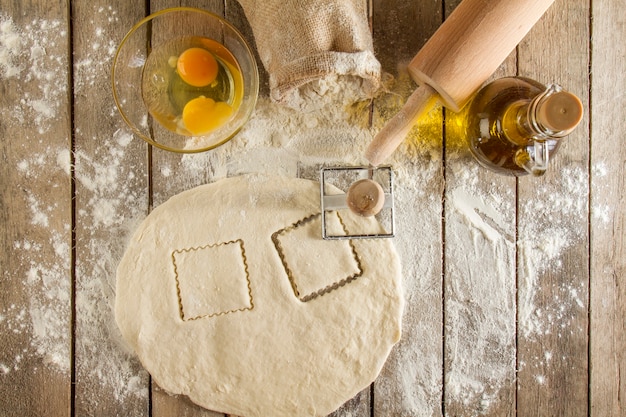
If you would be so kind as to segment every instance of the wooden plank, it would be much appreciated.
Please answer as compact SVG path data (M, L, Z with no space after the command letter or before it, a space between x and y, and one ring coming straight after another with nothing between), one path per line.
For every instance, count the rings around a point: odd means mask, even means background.
M583 122L565 141L543 178L524 178L519 181L519 254L519 258L518 416L542 414L565 416L588 415L588 309L589 261L588 244L589 164L588 111ZM589 22L589 2L585 0L557 0L544 17L519 47L519 73L544 83L557 82L579 96L588 110Z
M153 195L153 205L157 206L178 193L210 181L210 167L206 167L206 171L193 171L190 175L188 170L184 170L181 165L184 158L194 158L194 156L176 154L153 148L151 154L151 175ZM161 416L166 417L175 415L189 417L212 417L223 416L223 414L207 410L194 404L186 396L173 396L153 384L152 392L153 408L152 416L156 417ZM214 0L210 1L198 1L183 2L185 6L201 8L221 16L225 15L223 1ZM170 0L151 0L150 5L151 13L167 8L180 6L182 2Z
M626 80L623 74L626 73L626 28L622 6L618 2L605 0L592 2L592 44L590 117L593 121L591 128L591 248L590 348L590 413L595 416L620 416L626 413L624 402L626 394L626 359L623 351L626 344L626 288L623 284L623 278L626 267L624 241L626 222L626 204L624 200L625 178L624 164L626 149L623 144L626 116Z
M363 390L332 413L327 417L361 416L369 415L371 413L372 391L371 386ZM304 168L302 163L299 162L298 177L308 179L315 181L319 181L319 171L322 167L315 163L314 168L310 166ZM367 10L368 17L371 17L372 13L372 6L371 1L362 0L362 3ZM267 92L261 89L260 94L266 94L266 97L269 97L269 89L268 87ZM260 65L261 71L262 74L266 72L262 65ZM372 30L371 25L369 30ZM308 168L308 174L306 168Z
M427 3L416 1L404 2L400 1L386 2L375 0L372 3L372 17L375 55L381 63L383 70L395 76L399 75L399 71L405 71L408 63L432 35L443 21L443 10L441 1Z
M71 217L69 163L70 130L69 115L69 74L67 1L46 2L30 1L18 2L1 0L0 6L0 160L0 243L3 249L0 255L0 335L0 414L7 416L47 415L52 416L69 416L71 400L71 302L69 295L71 284Z
M444 299L445 328L444 373L445 382L443 407L447 415L479 415L502 416L515 414L516 303L515 256L515 179L492 172L479 166L470 153L464 128L464 115L446 111L446 175ZM506 76L516 75L516 53L512 52L506 60L487 82ZM447 17L461 1L446 2Z
M133 24L145 15L144 4L136 2L97 2L73 2L74 102L76 198L76 257L75 394L75 415L105 416L124 415L147 415L149 407L148 375L121 339L113 315L116 267L133 227L133 219L141 218L145 214L148 204L146 173L146 144L132 135L118 113L112 98L110 79L112 61L117 45Z
M381 374L374 384L373 410L375 416L442 415L441 403L442 377L442 306L441 302L442 248L442 197L443 184L442 165L442 114L440 109L436 109L420 122L420 130L414 130L390 159L396 173L395 207L399 232L394 240L403 264L405 300L402 339L392 352ZM390 85L391 93L375 99L373 129L377 131L394 115L416 86L406 72L406 65L442 22L442 2L404 1L377 1L373 2L373 19L374 49L384 71L394 76L394 82Z

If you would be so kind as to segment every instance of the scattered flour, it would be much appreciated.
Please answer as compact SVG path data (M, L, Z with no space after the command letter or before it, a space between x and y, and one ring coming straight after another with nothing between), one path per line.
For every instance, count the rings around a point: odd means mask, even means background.
M101 81L104 76L108 81L108 79L113 58L117 49L117 45L114 34L108 33L107 30L99 26L99 22L110 24L119 21L119 17L117 11L111 6L106 7L101 7L97 10L98 22L93 21L94 29L90 39L92 40L91 49L91 54L82 58L74 63L75 78L74 82L75 94L81 94L89 88L94 86Z
M535 334L544 334L548 332L581 331L569 327L573 310L586 308L585 294L587 291L585 287L575 288L571 282L582 282L578 277L562 277L555 290L557 294L552 304L544 305L544 309L536 309L535 304L536 291L541 287L541 278L544 274L558 272L562 265L562 257L568 249L586 238L586 233L580 233L574 225L579 224L581 228L586 228L587 210L588 174L579 168L566 167L561 172L563 190L557 191L554 185L540 185L536 193L542 197L521 203L520 209L521 221L526 227L520 230L518 241L520 286L519 293L519 319L520 333L527 338Z
M585 289L561 282L558 300L540 311L536 306L536 292L545 273L558 272L563 254L580 239L568 223L586 210L587 177L585 172L569 167L562 174L567 192L557 194L546 185L538 191L545 199L519 202L522 222L533 226L514 236L514 189L495 189L478 182L477 166L453 156L447 163L446 259L458 259L447 264L446 336L448 368L444 382L441 375L441 330L420 322L418 315L428 310L424 300L441 303L440 262L436 248L415 249L415 238L431 242L438 240L443 191L441 143L426 138L441 138L441 109L433 109L430 123L409 138L390 159L396 173L396 191L399 235L396 242L405 266L407 307L412 325L404 331L415 338L405 343L395 359L399 375L384 377L377 384L382 393L405 393L397 402L415 415L429 415L441 405L439 397L443 383L452 401L475 406L484 413L515 377L515 358L510 355L517 331L526 338L552 331L573 331L568 321L572 309L586 309ZM67 148L36 152L14 166L28 181L45 181L51 166L75 178L80 206L77 216L81 241L76 267L77 352L82 359L76 374L101 381L120 402L130 396L147 397L146 375L121 342L112 315L116 267L126 240L144 213L147 199L136 175L127 150L136 139L119 123L116 131L103 133L90 139L107 143L94 154L78 150L73 156ZM179 163L171 162L159 167L154 174L174 183L178 176L187 178L187 186L196 185L209 175L212 180L253 171L268 171L317 179L319 165L364 165L363 151L384 121L397 111L413 86L407 76L387 81L390 90L378 97L371 115L368 101L347 102L341 91L346 85L331 77L309 87L290 108L261 97L253 117L235 139L212 152L182 156ZM23 283L30 296L27 304L0 307L1 331L30 335L30 347L0 361L0 376L19 371L25 356L35 355L60 372L70 373L68 327L70 250L66 235L51 234L48 238L57 257L53 260L37 256L43 240L24 239L14 242L14 250L29 267ZM46 133L48 122L58 116L61 97L67 94L61 71L65 59L47 54L48 45L67 42L61 22L37 20L19 29L8 16L0 15L0 74L3 80L39 81L37 93L30 93L8 110L16 123L34 122L40 133ZM94 53L75 63L75 91L79 94L93 87L107 74L116 46L105 29L94 25ZM45 234L51 207L25 185L32 227ZM514 254L517 249L520 281L519 328L515 328ZM610 215L608 207L596 207L593 215L605 220ZM548 352L537 360L545 365L557 360ZM118 17L111 7L98 10L114 21ZM594 167L594 176L606 175L607 167ZM20 66L18 56L28 55L28 66ZM110 118L117 123L120 119L111 105ZM547 383L544 374L536 375L537 384ZM476 260L488 260L487 272ZM528 221L530 216L538 216L539 221ZM348 81L348 92L356 85Z
M76 379L85 386L100 385L103 391L90 390L91 394L80 397L84 407L98 409L102 394L123 403L145 402L149 395L148 376L122 342L113 315L116 267L125 245L125 240L135 225L135 221L145 215L148 199L144 166L127 149L137 143L129 130L115 127L120 118L111 98L110 105L104 107L99 117L111 120L111 130L99 131L89 128L79 121L75 122L77 142L75 154L71 155L65 150L58 153L57 160L66 170L70 168L66 161L74 161L73 172L76 186L77 212L77 237L75 306L76 312L76 355L82 359L76 363ZM110 27L119 21L118 12L110 6L93 9L93 31L87 35L88 49L83 51L74 63L74 92L77 97L88 97L96 91L103 91L109 88L109 74L120 33L112 33Z
M607 227L610 225L610 220L613 216L613 208L608 205L599 202L593 199L592 211L592 215L595 220L597 220L597 225L600 227L604 226ZM608 168L604 162L599 162L592 167L593 187L598 192L604 192L609 183L605 178L608 174Z
M515 385L515 266L514 192L507 187L496 187L482 181L479 174L480 168L467 158L452 154L447 161L447 187L445 237L446 265L444 283L446 346L445 357L446 363L445 392L453 414L460 409L466 410L469 415L478 415L488 412L491 405L499 399L501 389Z
M119 130L92 139L108 144L96 156L79 150L72 156L68 146L52 145L46 136L54 123L63 123L67 108L68 75L66 49L68 41L65 22L37 19L20 27L10 17L0 13L0 81L9 85L11 91L24 91L22 96L3 109L3 122L15 131L23 127L24 136L33 143L33 148L22 160L16 161L13 169L22 177L19 186L23 192L25 214L30 226L13 244L11 250L24 276L11 276L11 282L22 281L25 298L23 302L0 306L0 332L15 335L16 340L30 340L17 351L8 350L0 354L0 374L10 378L12 373L21 371L26 358L34 358L55 372L69 376L71 371L70 352L71 265L70 216L60 205L68 206L67 201L55 202L45 198L45 188L62 186L55 180L67 181L62 185L67 190L72 172L76 181L81 210L76 215L80 227L84 228L76 266L76 347L78 384L89 378L95 378L121 402L130 395L147 399L146 375L137 364L133 355L122 348L112 317L113 281L116 259L122 249L117 239L128 234L129 221L145 213L136 202L147 200L147 196L130 191L133 181L144 181L134 177L133 164L125 159L125 148L134 142L130 132ZM109 80L107 75L115 49L112 37L103 29L94 27L94 36L102 40L94 45L90 66L84 61L76 63L74 92L80 92L94 85L97 80ZM109 20L117 18L114 10L102 8L99 13ZM59 213L65 216L59 229ZM112 109L110 117L118 117ZM102 229L111 233L102 235Z
M48 51L68 42L66 29L61 21L37 19L19 29L14 23L11 17L0 14L0 80L28 85L33 83L38 85L38 89L24 89L20 87L16 91L25 91L13 106L2 110L7 112L5 118L16 124L34 123L41 135L49 129L49 122L58 116L60 107L64 101L67 93L67 57L49 54Z
M448 211L446 218L447 280L451 282L446 291L446 338L449 366L446 377L446 393L468 407L480 399L478 413L486 412L498 398L499 389L515 385L515 337L531 340L537 336L553 333L560 337L568 334L588 331L573 325L572 317L586 310L586 281L574 276L569 278L561 273L562 259L570 247L579 246L587 234L577 232L576 224L586 227L587 211L588 175L583 169L575 167L562 168L560 187L537 180L533 198L519 201L519 229L516 243L514 189L502 189L478 181L478 167L469 167L462 157L454 156L447 161ZM519 361L520 370L530 366L533 371L544 372L553 361L551 352L545 352L545 357ZM536 300L542 287L554 294L551 302ZM545 282L546 273L560 276L560 282ZM545 384L547 376L540 372L536 377L537 384ZM458 274L465 274L464 279L456 280Z
M7 375L22 369L22 365L30 357L39 357L44 364L62 373L68 373L70 364L70 336L68 329L70 302L70 282L68 274L70 266L70 252L68 239L70 228L69 222L59 224L59 208L56 202L42 200L39 192L55 184L42 186L40 179L47 182L49 173L51 147L45 143L45 137L50 127L63 121L65 99L67 94L67 56L55 56L54 52L68 43L66 28L61 21L34 18L19 28L11 17L0 12L0 77L5 95L3 102L3 130L22 129L23 140L33 142L33 151L27 160L17 161L13 169L22 177L18 186L23 196L23 214L29 229L21 232L6 250L14 256L12 260L22 273L23 291L22 302L0 306L0 328L16 340L30 340L30 343L20 343L21 350L14 346L1 353L0 374ZM12 272L4 270L4 278ZM10 277L13 283L17 277Z

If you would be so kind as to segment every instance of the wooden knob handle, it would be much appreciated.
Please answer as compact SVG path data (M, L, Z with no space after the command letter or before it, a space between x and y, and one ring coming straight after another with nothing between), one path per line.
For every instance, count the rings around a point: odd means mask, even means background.
M348 207L355 213L361 216L368 217L378 214L383 207L385 200L384 192L381 186L375 181L368 179L362 179L352 184L348 190L346 199Z

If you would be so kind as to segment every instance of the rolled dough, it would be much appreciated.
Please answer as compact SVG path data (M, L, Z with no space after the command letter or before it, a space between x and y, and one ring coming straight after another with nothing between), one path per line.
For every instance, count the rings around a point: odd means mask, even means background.
M208 409L244 417L326 416L366 387L377 377L392 347L400 338L403 302L400 263L392 242L386 239L325 241L321 238L319 184L313 181L259 174L228 178L181 193L155 209L136 230L118 267L115 310L116 320L126 341L132 345L143 365L161 387L170 393L187 395L191 400ZM342 228L347 232L358 223L376 221L356 216L347 211L331 215L330 227Z

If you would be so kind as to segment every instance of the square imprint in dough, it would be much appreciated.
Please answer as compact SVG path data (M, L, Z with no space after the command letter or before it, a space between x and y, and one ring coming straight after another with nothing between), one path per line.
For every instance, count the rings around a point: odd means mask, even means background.
M349 240L324 240L321 235L321 215L317 214L306 218L293 225L274 233L272 237L297 299L306 302L345 285L362 275L361 265L354 247ZM338 216L333 212L327 219L327 224L338 232L343 229Z
M175 250L172 254L177 286L179 306L181 318L185 321L212 317L239 311L251 310L253 306L252 297L244 248L242 240L184 249Z

